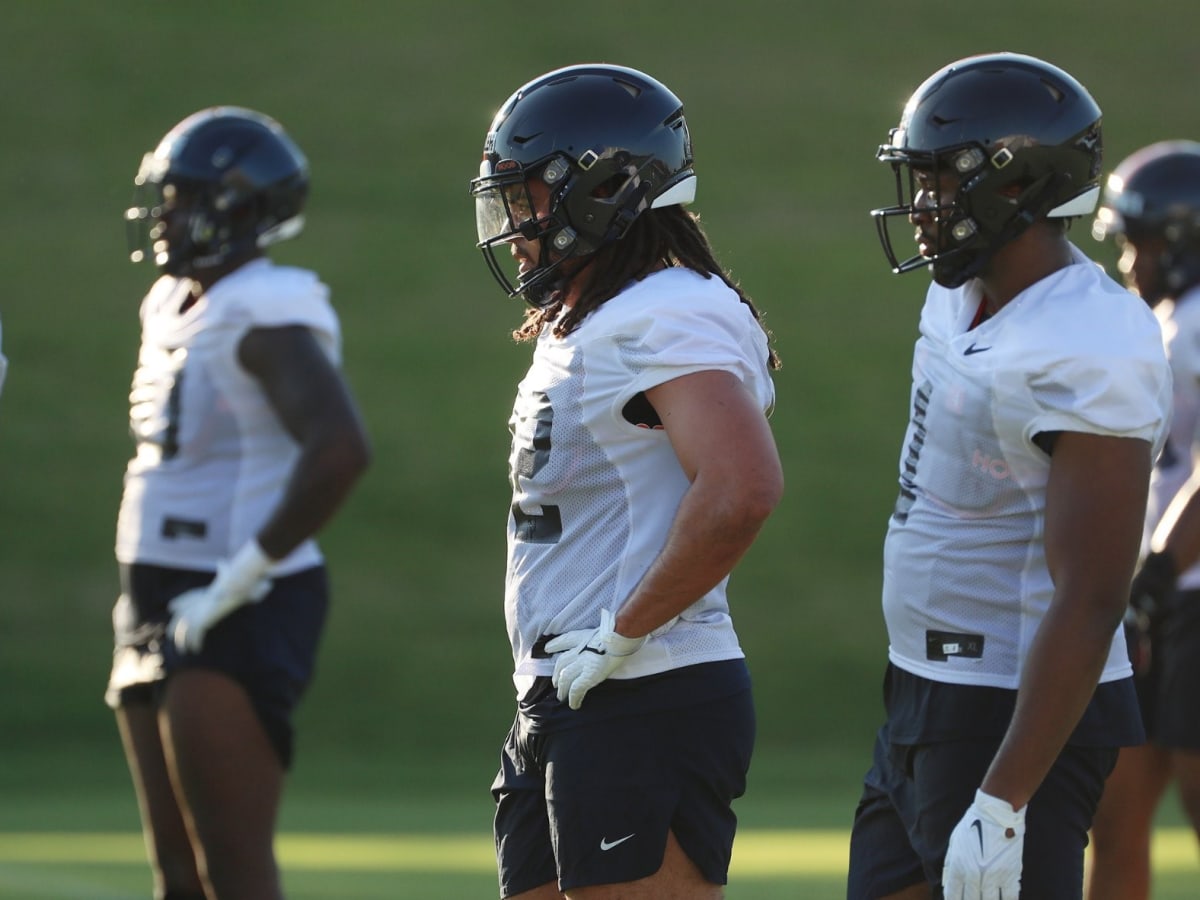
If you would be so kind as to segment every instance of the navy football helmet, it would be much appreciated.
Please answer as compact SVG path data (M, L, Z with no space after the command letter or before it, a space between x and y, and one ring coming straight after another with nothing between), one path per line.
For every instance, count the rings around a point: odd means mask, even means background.
M1182 140L1159 142L1140 149L1119 164L1106 180L1103 201L1093 225L1092 234L1098 241L1114 235L1120 241L1155 237L1163 239L1164 248L1157 265L1157 284L1137 287L1145 302L1152 305L1166 297L1178 297L1183 291L1200 282L1200 143ZM1133 287L1127 265L1123 259L1121 267L1129 286Z
M995 53L965 58L942 68L921 84L905 105L900 122L877 152L877 159L890 165L895 173L898 205L872 210L883 250L895 274L928 266L937 283L953 288L980 273L997 249L1017 237L1033 223L1046 218L1069 218L1092 213L1097 203L1102 159L1101 110L1085 88L1068 73L1040 59L1015 53ZM937 222L937 247L900 261L888 230L894 217L933 216ZM952 173L958 185L952 197L924 197L919 207L915 171L927 174L934 185L947 173Z
M198 111L172 128L153 151L145 154L135 180L134 203L124 214L129 228L131 259L136 262L151 256L158 267L169 275L188 276L296 235L304 228L303 210L309 186L308 163L303 153L275 120L260 113L239 107L223 106Z
M561 268L566 261L584 258L622 237L636 218L648 209L691 202L695 193L692 146L680 99L656 79L634 69L597 63L560 68L531 81L513 93L493 119L485 141L479 176L469 184L475 198L478 244L492 273L509 297L520 295L534 307L548 306L561 279ZM505 271L508 244L517 237L541 242L538 265L511 278ZM549 209L539 218L534 212L526 181L537 178L549 189Z

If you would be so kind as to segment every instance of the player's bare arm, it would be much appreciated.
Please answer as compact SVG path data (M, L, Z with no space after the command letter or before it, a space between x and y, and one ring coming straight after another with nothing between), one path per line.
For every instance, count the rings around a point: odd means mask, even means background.
M713 370L690 374L661 384L646 392L692 485L684 497L663 551L618 613L615 631L629 637L643 636L680 613L729 574L751 544L782 495L783 479L778 453L765 416L741 381L729 372Z
M316 532L332 517L370 461L370 448L363 424L342 378L307 328L298 326L252 329L239 345L239 358L244 367L258 378L284 424L300 445L301 451L281 502L259 533L259 540L266 554L279 560Z
M1146 503L1151 464L1151 445L1141 440L1063 431L1055 442L1047 488L1045 545L1049 569L1055 585L1054 599L1034 641L1022 675L1013 721L982 785L983 791L1006 800L1019 809L1028 802L1066 742L1092 696L1128 600L1128 588L1136 560Z

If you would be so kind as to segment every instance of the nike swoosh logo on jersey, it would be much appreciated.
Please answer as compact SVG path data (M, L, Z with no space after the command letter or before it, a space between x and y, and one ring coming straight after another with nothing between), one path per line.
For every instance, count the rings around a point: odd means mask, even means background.
M636 833L632 833L624 837L611 842L610 842L603 838L600 843L600 849L603 851L607 851L629 840L634 837Z
M973 343L965 349L963 355L967 356L986 351L991 349L991 346L980 347Z

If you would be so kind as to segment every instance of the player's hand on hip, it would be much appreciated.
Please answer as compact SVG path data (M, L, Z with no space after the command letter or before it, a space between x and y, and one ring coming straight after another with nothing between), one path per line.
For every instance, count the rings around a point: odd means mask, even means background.
M197 652L202 647L205 637L212 626L240 606L260 600L270 591L271 583L266 576L272 562L253 539L229 561L219 563L216 576L209 585L184 592L169 602L171 616L167 629L168 638L183 652Z
M614 615L605 608L601 613L601 623L599 629L574 631L559 636L546 643L547 653L557 654L552 682L557 689L558 700L567 701L571 709L579 709L587 692L608 678L622 666L628 658L638 651L646 641L647 637L629 638L614 632Z
M947 850L942 877L945 900L1016 900L1019 895L1025 827L1025 807L1016 812L1008 802L977 790L974 802L952 832Z

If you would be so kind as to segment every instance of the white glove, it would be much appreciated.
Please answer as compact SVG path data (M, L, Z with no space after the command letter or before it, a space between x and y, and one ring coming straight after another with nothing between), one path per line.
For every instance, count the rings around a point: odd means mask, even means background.
M273 562L263 551L256 540L250 540L229 562L219 562L216 577L209 585L184 592L170 601L171 618L167 630L168 636L182 652L198 652L209 629L218 621L243 604L260 601L270 590L271 582L266 576Z
M1017 811L1006 801L977 790L974 802L952 832L944 862L942 885L946 900L1016 900L1019 895L1025 827L1025 807Z
M559 701L566 700L572 709L579 709L587 692L610 676L647 641L647 637L628 638L614 632L614 615L605 608L601 613L601 623L599 628L592 630L573 631L554 638L545 645L546 652L560 654L556 660L552 683L556 688Z

